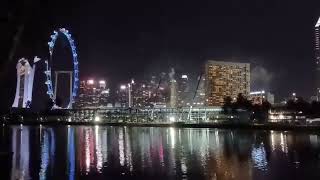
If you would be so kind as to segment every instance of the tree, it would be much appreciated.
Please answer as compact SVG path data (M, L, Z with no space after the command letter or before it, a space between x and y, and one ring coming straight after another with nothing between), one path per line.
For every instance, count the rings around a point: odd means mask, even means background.
M299 97L294 100L289 100L286 104L286 108L289 110L296 112L301 112L305 114L309 114L311 109L311 105L301 97Z
M230 96L226 96L224 99L223 110L225 114L229 114L232 109L232 98Z
M246 98L241 94L243 93L239 93L236 101L234 104L234 108L236 109L251 110L252 110L252 103Z
M311 104L310 110L310 114L313 116L318 117L320 117L320 102L318 101L313 101Z
M270 103L266 100L264 100L261 105L262 111L264 112L268 112L271 108L271 103Z

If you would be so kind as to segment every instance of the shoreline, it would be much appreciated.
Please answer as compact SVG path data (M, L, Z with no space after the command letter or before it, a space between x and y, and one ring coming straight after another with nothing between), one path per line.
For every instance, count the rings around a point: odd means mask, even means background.
M64 122L66 121L58 122L20 122L14 121L16 122L1 122L5 125L29 125L33 126L37 125L56 126L65 126L69 125L80 126L93 126L97 125L102 126L116 126L139 127L163 127L186 128L210 128L233 129L239 129L260 130L265 130L288 131L313 131L320 132L320 126L293 125L287 124L228 124L224 123L224 124L201 123L142 123L120 122L119 123L113 122Z

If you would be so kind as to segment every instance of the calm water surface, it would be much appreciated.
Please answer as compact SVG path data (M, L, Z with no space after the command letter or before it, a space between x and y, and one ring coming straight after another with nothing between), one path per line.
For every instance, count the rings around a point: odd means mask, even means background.
M259 179L320 179L320 133L305 133L270 131L229 130L219 129L179 129L173 128L129 127L83 126L54 127L38 126L7 126L2 128L2 142L7 142L7 148L14 152L12 160L11 179L52 179L56 180L69 179L182 179L238 179L242 180Z

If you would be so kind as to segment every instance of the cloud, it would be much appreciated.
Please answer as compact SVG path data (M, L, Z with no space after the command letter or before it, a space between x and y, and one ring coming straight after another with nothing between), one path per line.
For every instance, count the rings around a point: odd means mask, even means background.
M270 72L265 68L261 66L255 66L251 71L251 87L253 90L266 89L270 89L271 83L274 77L274 74L271 72Z

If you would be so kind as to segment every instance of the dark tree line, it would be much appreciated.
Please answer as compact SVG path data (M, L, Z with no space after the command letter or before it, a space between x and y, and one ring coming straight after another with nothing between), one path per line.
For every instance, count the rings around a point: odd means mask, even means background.
M224 101L223 110L225 114L236 114L239 109L248 111L252 113L251 118L251 119L255 119L259 121L263 121L267 119L268 117L268 111L272 108L271 104L267 101L265 100L260 104L254 104L249 100L241 94L240 93L235 101L234 102L230 96L225 97ZM320 117L320 102L314 100L311 104L303 99L304 98L299 97L298 98L287 101L287 102L284 108L290 111L302 114L307 116L314 117Z
M315 117L319 117L320 115L320 102L318 101L314 101L310 103L306 101L302 98L300 97L296 97L298 98L287 101L286 106L287 109L294 112L298 112L305 115Z
M259 121L263 121L267 119L268 115L268 112L271 108L271 104L267 101L265 100L261 103L263 104L254 104L244 96L242 94L238 94L238 95L235 101L232 101L232 98L229 96L225 97L224 101L223 110L225 114L236 114L238 110L245 110L251 112L251 116L250 117L251 119L255 119Z

